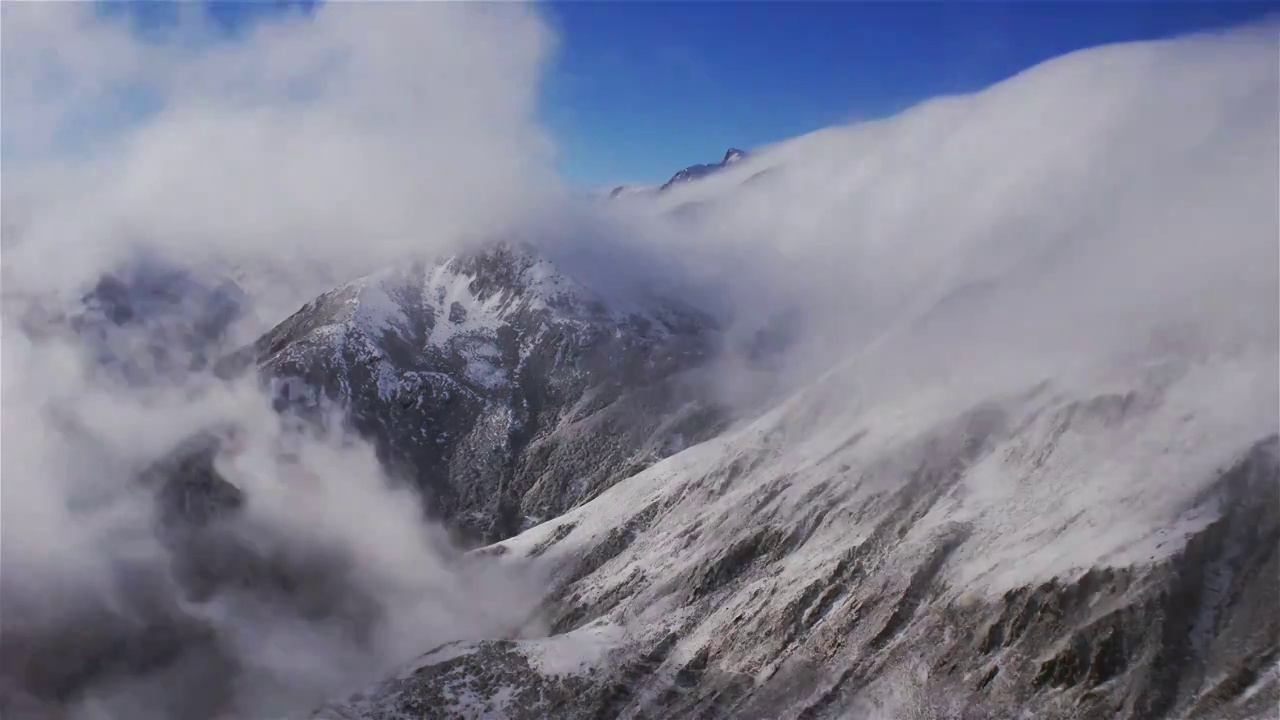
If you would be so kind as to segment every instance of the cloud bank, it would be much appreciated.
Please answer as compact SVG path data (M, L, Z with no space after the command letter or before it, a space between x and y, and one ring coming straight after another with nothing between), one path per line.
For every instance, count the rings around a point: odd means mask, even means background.
M538 81L555 43L547 28L527 6L334 4L262 20L235 40L220 39L192 5L174 29L147 41L140 40L122 19L98 17L88 8L31 3L4 8L4 142L13 159L6 162L6 264L23 265L5 279L15 287L78 286L140 245L161 249L186 263L269 264L285 275L301 273L300 267L358 273L413 253L448 248L462 235L499 227L540 195L549 182L553 146L533 120Z
M965 386L983 377L1008 386L1098 366L1133 367L1167 358L1190 362L1248 354L1269 357L1276 353L1280 174L1276 115L1280 52L1274 22L1229 32L1087 50L1047 62L975 95L931 100L890 119L821 131L765 148L731 169L666 194L654 209L635 201L628 213L662 215L650 242L720 287L721 306L750 326L791 308L804 343L792 356L800 383L838 363L856 363L869 391L889 396L925 382ZM693 217L678 211L693 204L699 208Z
M217 33L194 6L181 6L176 26L146 38L86 5L30 3L3 7L3 392L1 633L0 706L5 717L112 719L270 717L297 711L375 678L437 643L463 638L517 633L539 597L535 583L513 576L493 577L456 554L439 529L424 523L418 498L388 483L367 444L337 431L323 436L285 426L254 386L223 383L203 372L157 375L158 368L185 368L179 341L199 332L208 318L174 300L198 291L213 299L218 277L235 277L254 303L247 334L275 322L328 284L410 256L430 255L508 224L556 186L549 170L554 147L533 120L537 84L555 40L535 11L527 6L466 4L322 5L313 14L287 13L261 21L233 40ZM232 431L180 471L207 492L243 506L234 516L171 524L165 514L180 511L200 519L202 498L141 481L156 462L215 427ZM94 288L97 309L73 319L71 334L30 319L37 308L52 317ZM140 330L127 334L93 313L112 318L126 312ZM230 349L245 335L210 337L210 355Z

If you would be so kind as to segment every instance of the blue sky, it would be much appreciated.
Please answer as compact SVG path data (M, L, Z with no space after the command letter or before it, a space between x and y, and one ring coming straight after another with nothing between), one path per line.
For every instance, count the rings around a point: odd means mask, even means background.
M545 16L559 34L560 48L542 94L541 115L558 142L561 175L582 188L604 187L620 181L661 182L685 165L717 160L730 145L748 149L830 125L890 115L929 97L977 90L1062 53L1106 43L1163 37L1253 21L1280 8L1280 2L1095 2L1074 0L1051 2L544 2ZM231 35L256 18L279 10L279 2L210 2L207 10ZM128 12L143 31L162 26L172 6L164 2L127 2L104 6L108 12Z
M661 181L686 164L718 160L728 146L750 148L837 123L892 114L931 96L977 90L1062 53L1104 43L1162 37L1257 19L1278 7L1276 3L1246 2L1068 2L742 2L556 3L548 12L561 37L561 57L546 89L545 116L561 144L563 175L586 186L606 185L613 180Z

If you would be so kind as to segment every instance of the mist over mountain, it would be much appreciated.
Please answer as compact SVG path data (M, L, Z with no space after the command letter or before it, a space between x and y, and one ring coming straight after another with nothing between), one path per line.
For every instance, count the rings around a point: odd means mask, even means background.
M705 177L721 170L748 156L746 152L736 148L729 148L720 162L712 164L697 164L681 169L666 182L659 186L629 185L620 185L613 188L608 195L609 199L636 195L645 196L664 192L679 184L686 183Z
M4 7L5 139L28 152L4 167L0 714L17 719L436 718L1275 718L1280 694L1280 254L1279 46L1273 23L1213 34L1094 48L1055 59L972 95L933 99L885 120L834 127L679 170L661 187L585 200L558 182L533 98L555 38L536 8L514 5L331 5L257 25L234 43L217 44L197 19L186 29L206 50L149 41L71 4ZM120 85L162 93L167 102L114 141L59 155L53 134Z

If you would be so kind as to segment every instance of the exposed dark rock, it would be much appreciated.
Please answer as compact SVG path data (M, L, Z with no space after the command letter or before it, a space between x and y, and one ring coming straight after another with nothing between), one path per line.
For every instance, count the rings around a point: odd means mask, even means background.
M317 419L322 405L342 407L354 429L373 441L385 466L423 492L431 514L448 520L466 537L490 542L514 535L529 525L556 516L683 445L705 438L723 426L724 417L689 378L717 348L718 336L710 317L672 301L642 311L617 309L522 246L501 244L433 266L416 265L354 283L315 299L256 343L262 374L272 384L279 406Z

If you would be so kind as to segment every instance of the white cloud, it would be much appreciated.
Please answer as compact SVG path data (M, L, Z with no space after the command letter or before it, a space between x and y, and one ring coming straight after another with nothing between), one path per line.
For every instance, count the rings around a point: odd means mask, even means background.
M656 233L654 243L672 237L663 253L677 260L693 257L702 272L719 279L726 305L756 324L785 303L799 308L815 342L800 354L810 373L844 357L857 356L883 392L893 393L892 377L911 373L966 378L987 372L1052 375L1069 364L1109 363L1131 358L1275 350L1277 331L1278 140L1275 123L1280 50L1271 25L1222 34L1094 49L1051 61L976 95L932 100L887 120L825 130L765 148L747 162L666 195L659 209L668 210L688 202L706 202L701 220Z
M533 121L539 78L554 40L531 8L519 5L338 3L260 23L238 42L209 40L193 13L179 32L186 42L139 42L122 21L95 18L88 6L32 3L5 7L4 78L5 146L22 150L6 170L7 262L25 265L6 279L19 285L82 282L129 247L144 242L197 262L215 260L287 264L301 257L332 267L371 267L402 255L449 246L462 231L498 227L550 182L551 141ZM139 87L164 100L163 109L110 132L83 120L130 97ZM95 138L100 142L71 153L53 140ZM43 262L54 253L63 256L60 263Z
M390 489L369 447L350 438L286 439L266 401L251 387L211 385L202 380L143 388L120 385L89 365L77 346L25 336L18 322L26 295L77 293L141 249L184 267L228 269L283 283L263 319L277 319L306 300L307 288L411 255L427 255L460 242L462 235L502 227L540 195L555 191L549 139L533 121L537 84L554 39L530 6L466 4L326 4L311 15L289 14L263 22L235 42L216 41L192 7L176 31L181 41L140 41L122 21L99 17L85 4L27 3L3 7L4 258L3 419L3 654L0 692L12 700L18 676L33 690L41 669L18 672L29 652L71 673L75 662L110 656L110 637L141 621L190 630L198 619L212 629L216 644L185 637L180 660L159 673L93 680L66 709L76 718L156 718L227 712L252 717L310 704L350 683L367 682L436 642L505 632L523 621L539 596L523 579L461 567L437 528L423 524L419 503ZM255 498L232 531L255 552L320 569L321 591L355 603L319 620L296 608L231 590L209 603L191 603L177 584L170 551L153 531L151 497L135 485L138 472L196 431L229 420L248 433L242 454L220 458L220 470ZM147 93L164 101L154 114L119 105ZM383 619L359 632L360 602L372 602ZM301 445L296 463L279 452L286 442Z

